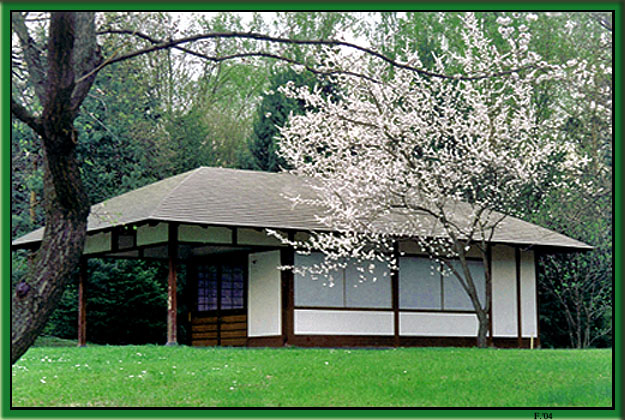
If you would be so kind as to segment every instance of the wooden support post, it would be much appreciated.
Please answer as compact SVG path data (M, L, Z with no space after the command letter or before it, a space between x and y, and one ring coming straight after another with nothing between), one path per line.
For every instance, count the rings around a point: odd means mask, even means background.
M78 302L79 306L78 317L78 347L86 347L86 302L85 285L87 274L87 260L83 258L80 263L79 275L78 294Z
M281 280L282 324L282 345L287 346L293 340L294 332L294 274L293 270L283 270L281 273ZM280 264L283 266L294 266L294 250L291 246L280 249ZM290 231L287 234L289 240L294 241L294 233Z
M178 243L177 239L178 227L176 223L169 223L168 230L168 254L169 262L168 285L167 314L167 341L166 345L177 345L177 324L176 277L176 264Z
M521 306L522 302L521 301L521 263L520 248L515 246L515 255L516 277L516 291L517 313L517 344L520 349L522 346L522 322L521 315L522 317Z
M534 253L534 265L535 285L534 290L535 288L535 295L536 317L536 341L535 348L541 348L540 341L540 320L539 313L540 303L538 290L539 284L539 260L540 254L538 248L535 248Z
M494 342L493 335L494 337L493 328L493 313L492 306L493 308L492 294L493 283L492 258L492 245L487 243L486 253L487 251L487 263L488 265L487 270L490 272L489 297L488 305L489 303L488 320L489 325L488 328L489 333L488 336L488 343L489 347L494 347Z
M394 347L399 347L400 343L399 326L399 266L399 244L397 240L393 246L393 256L395 260L397 265L397 269L391 271L391 277L392 306L394 318L393 325L394 323Z

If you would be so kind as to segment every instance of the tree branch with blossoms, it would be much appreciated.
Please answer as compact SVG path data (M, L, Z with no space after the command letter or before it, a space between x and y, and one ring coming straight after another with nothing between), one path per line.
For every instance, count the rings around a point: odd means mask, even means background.
M467 262L468 253L477 252L483 262L487 292L491 289L492 276L488 262L489 243L506 222L507 214L525 215L516 204L527 189L548 188L568 176L574 177L585 160L571 150L565 151L556 129L562 122L557 111L551 119L539 122L531 101L536 82L566 77L567 65L546 64L539 55L529 50L530 33L522 24L514 31L510 18L501 18L499 31L507 48L501 52L484 33L480 22L471 12L463 16L463 49L434 57L435 65L431 74L412 70L424 67L415 52L409 60L410 68L366 61L360 56L326 48L324 58L330 68L338 63L354 72L369 75L364 79L340 73L332 77L341 98L324 98L320 91L287 84L281 89L287 96L304 101L309 110L305 115L292 116L281 130L279 153L291 168L289 172L308 180L316 198L292 197L293 203L319 207L318 221L333 232L313 232L308 240L287 242L306 253L314 249L326 253L325 263L296 269L309 270L317 275L327 274L350 259L360 262L373 259L387 263L390 270L398 269L397 257L390 251L397 240L414 240L444 273L457 277L473 304L478 321L478 345L486 347L489 324L489 299L482 301ZM463 75L510 75L505 77L431 77L448 74L450 68L460 68ZM454 260L460 261L460 270L453 267ZM558 177L553 176L554 161L557 168Z

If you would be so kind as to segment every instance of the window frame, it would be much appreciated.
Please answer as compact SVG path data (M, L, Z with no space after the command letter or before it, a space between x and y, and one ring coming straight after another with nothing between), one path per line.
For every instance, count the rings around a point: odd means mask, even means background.
M348 289L347 268L341 269L340 270L341 283L339 288L342 293L342 301L341 306L325 305L297 304L297 294L296 289L298 281L297 282L294 275L293 282L293 294L294 310L322 310L359 311L393 311L392 294L393 296L392 273L389 272L387 276L383 277L383 281L388 282L388 306L350 306L347 304L348 300ZM323 254L319 252L313 252L312 254ZM379 277L376 282L382 280ZM304 257L309 255L300 255ZM320 279L316 281L322 281Z
M248 306L248 254L237 253L236 255L203 257L196 257L192 259L189 265L189 277L192 282L189 305L190 311L193 317L199 317L247 314ZM242 308L226 309L222 308L222 274L224 265L232 265L239 266L242 270L242 287L243 293ZM217 267L217 308L208 310L199 310L199 288L198 273L199 267L205 265L213 265Z
M398 299L398 310L402 312L439 313L468 313L475 314L476 310L472 307L469 309L445 309L445 277L439 270L440 294L440 308L407 308L401 306L401 299ZM475 261L481 263L484 275L484 294L483 298L486 299L486 269L483 265L483 260L479 257L464 257L468 261ZM413 254L408 254L398 257L401 258L417 258L425 260L429 260L429 257L425 255ZM400 294L401 280L398 275L398 294ZM470 299L468 295L464 289L461 289L467 299ZM460 262L459 258L454 258L449 261ZM453 276L457 282L458 280L452 272L449 276ZM476 285L478 289L478 298L480 298L479 293L479 287ZM439 267L445 263L439 262Z

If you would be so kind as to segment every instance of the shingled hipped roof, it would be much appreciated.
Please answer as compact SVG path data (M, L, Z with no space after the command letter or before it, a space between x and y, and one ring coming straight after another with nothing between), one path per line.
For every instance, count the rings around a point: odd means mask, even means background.
M312 197L314 193L303 179L284 173L275 173L207 167L201 167L126 193L92 206L87 231L91 233L113 227L149 221L170 221L198 224L300 230L328 230L327 226L320 224L315 216L320 210L312 207L301 205L294 206L286 197L293 196ZM532 245L583 250L593 249L586 244L550 230L512 217L507 217L502 225L498 227L491 242L527 246ZM28 247L40 242L43 235L43 227L13 241L13 248Z

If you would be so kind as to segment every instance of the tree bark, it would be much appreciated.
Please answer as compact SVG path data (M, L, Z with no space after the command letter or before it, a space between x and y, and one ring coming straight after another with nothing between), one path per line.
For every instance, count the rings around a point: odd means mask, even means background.
M476 311L478 321L478 325L477 346L480 348L484 348L488 347L487 335L489 328L489 324L488 313L483 310Z
M52 12L49 32L47 69L42 114L38 121L43 145L45 229L41 245L27 278L18 285L12 298L11 317L11 364L15 363L28 349L42 330L78 266L83 249L89 211L89 202L80 177L79 166L75 157L76 135L73 123L84 92L89 88L93 79L83 81L76 90L74 69L82 67L75 60L75 55L83 62L97 63L97 58L84 58L90 54L95 54L95 31L92 24L91 34L88 30L80 33L81 42L75 43L77 24L82 29L89 28L89 21L94 19L94 13ZM76 43L82 51L75 51ZM85 53L84 49L89 49L91 53ZM28 119L33 117L23 115Z

